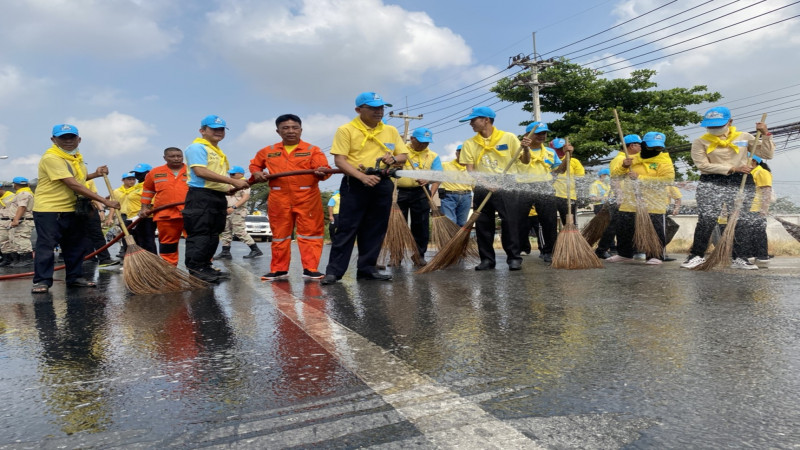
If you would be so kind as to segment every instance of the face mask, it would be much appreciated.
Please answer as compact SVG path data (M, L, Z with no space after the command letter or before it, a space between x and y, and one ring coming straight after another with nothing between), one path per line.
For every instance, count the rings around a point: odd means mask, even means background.
M75 148L74 150L70 151L68 151L62 148L57 146L60 150L68 154L73 156L79 152L79 148Z
M647 149L643 149L640 153L641 158L644 159L648 159L656 156L660 154L662 149L658 148L654 148L650 149L649 148Z
M712 135L719 136L723 136L727 134L729 130L729 125L724 125L726 126L720 127L706 128L707 132Z

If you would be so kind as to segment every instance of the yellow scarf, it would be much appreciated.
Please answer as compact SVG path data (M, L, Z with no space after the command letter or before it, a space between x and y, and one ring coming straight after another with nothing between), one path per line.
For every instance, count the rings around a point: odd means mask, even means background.
M430 167L431 162L432 162L430 157L431 155L427 148L420 152L415 152L409 145L409 156L405 165L415 170L424 170ZM416 157L416 166L414 160ZM423 153L424 155L424 162L423 159Z
M384 143L379 140L376 136L382 132L384 128L384 122L379 122L377 126L373 128L371 133L367 128L366 125L361 121L360 117L356 117L351 121L351 125L362 132L365 136L365 137L361 144L361 148L363 149L369 140L374 140L379 146L383 148L386 152L393 153Z
M73 169L73 177L81 183L86 181L87 174L81 153L77 151L75 155L71 155L54 145L44 153L55 155L67 161Z
M732 148L738 155L739 149L734 143L734 140L739 137L743 133L737 132L735 127L731 125L728 135L729 135L728 139L724 140L717 136L707 133L700 138L707 141L711 143L707 149L707 154L712 152L718 147L723 148L728 147Z
M12 200L15 196L15 194L9 191L5 191L1 198L0 199L0 204L2 207L6 207L7 205L4 200L7 199Z
M497 144L505 133L494 126L492 134L489 139L489 143L486 145L486 139L479 133L475 135L472 139L481 147L481 150L476 161L479 163L481 162L484 155L487 151L495 152L499 154L496 149Z
M29 192L32 194L33 194L32 190L28 187L22 187L24 188L17 189L16 194L18 194L21 192Z
M119 191L125 196L135 191L138 185L137 183L136 185L129 187L131 188L127 188L123 185L124 186L120 186Z
M218 147L213 145L207 140L203 138L196 138L192 143L198 143L203 145L207 148L209 148L214 151L221 160L221 165L224 167L226 174L230 168L229 163L226 156Z

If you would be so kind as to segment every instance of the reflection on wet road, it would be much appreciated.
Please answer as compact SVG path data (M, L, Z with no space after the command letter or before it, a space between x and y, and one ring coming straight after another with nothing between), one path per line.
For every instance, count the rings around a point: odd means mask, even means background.
M689 447L790 447L800 441L796 418L800 415L800 332L800 302L796 298L800 260L787 258L758 273L727 271L701 273L678 269L677 263L662 266L618 265L592 271L563 271L546 268L534 257L528 257L521 272L480 272L459 268L421 276L413 275L409 267L395 268L393 283L356 282L349 273L341 283L323 287L294 273L289 280L269 283L256 280L268 261L248 261L236 256L225 264L234 277L210 290L159 296L127 295L116 272L98 272L99 290L67 290L58 282L47 298L32 299L29 279L0 283L0 358L4 372L0 380L0 447L141 445L146 447L227 445L265 448L294 447L550 448Z

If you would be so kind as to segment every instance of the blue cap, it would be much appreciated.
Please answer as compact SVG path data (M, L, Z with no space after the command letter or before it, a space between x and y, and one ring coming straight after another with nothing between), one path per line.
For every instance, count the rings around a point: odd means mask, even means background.
M123 180L127 178L135 178L136 176L134 172L128 172L123 174L121 178Z
M233 166L228 170L228 174L232 174L239 173L243 174L245 173L245 169L243 167L239 166Z
M610 177L610 172L609 168L604 168L600 170L599 169L598 174L599 176L604 175L609 175Z
M640 136L635 134L630 134L632 135L628 135L624 136L624 143L627 145L637 143L642 143L642 140Z
M462 145L460 144L459 144L456 149L456 151L460 151L462 149Z
M530 124L526 127L526 134L531 132L533 129L535 134L545 131L550 131L546 123L542 122L535 121Z
M413 131L412 136L422 143L432 143L433 132L427 128L418 128Z
M152 170L152 166L148 164L144 163L140 163L136 165L132 171L132 172L136 172L143 173L148 172Z
M478 117L495 118L496 116L495 112L489 107L483 106L473 108L471 114L459 120L459 122L467 122L473 119Z
M665 148L665 142L666 138L664 134L659 132L649 132L644 135L643 140L647 147L652 148L658 148L656 147Z
M557 139L553 139L550 143L550 146L555 149L560 149L564 147L566 143L565 139L561 138L555 138Z
M374 92L363 92L356 97L355 101L355 105L358 107L365 105L373 107L386 106L392 107L392 105L385 102L382 97L378 94Z
M226 128L226 121L220 117L216 115L209 115L202 119L201 123L201 127L218 128Z
M59 124L54 126L52 132L52 136L57 137L67 134L73 134L79 136L78 129L74 125L66 124Z
M13 178L12 182L16 184L28 184L29 182L27 178L21 177L17 177Z
M703 127L721 127L727 124L731 117L731 113L729 109L725 107L714 107L709 110L704 114L703 119L700 125Z
M760 164L762 162L762 158L756 155L753 155L752 158L755 161ZM16 182L16 178L14 180L15 184Z

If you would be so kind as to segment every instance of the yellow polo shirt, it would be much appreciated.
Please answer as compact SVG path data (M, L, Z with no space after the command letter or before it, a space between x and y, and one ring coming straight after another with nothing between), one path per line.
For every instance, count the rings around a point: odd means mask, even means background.
M58 156L47 152L42 157L38 166L38 182L36 190L36 200L34 206L34 212L74 212L78 195L61 180L68 178L74 178L78 183L85 184L87 171L85 167L80 173L73 173L69 162Z
M570 200L577 200L576 183L576 178L585 176L585 170L580 161L575 158L570 158L570 166L569 171L571 176L570 191ZM567 180L566 173L562 173L557 176L553 183L556 197L567 199Z
M493 128L493 133L489 138L485 138L479 133L462 143L461 162L465 164L473 164L475 172L482 172L502 174L513 158L520 146L520 142L516 135ZM515 173L512 167L508 172Z
M432 151L427 148L420 152L416 152L411 147L407 147L409 151L406 162L403 168L405 170L432 170L432 165L438 154ZM416 182L416 178L402 177L397 180L397 186L400 188L411 188L421 186Z
M357 168L361 165L368 167L374 167L377 159L382 157L388 151L394 155L407 154L408 150L396 128L392 126L380 123L374 128L367 127L357 116L353 121L339 127L336 131L330 153L336 155L346 155L348 163ZM355 122L366 130L366 134L353 123Z
M466 184L447 182L441 182L440 188L444 189L448 191L467 191L472 190L473 184ZM459 164L455 159L443 164L443 169L445 172L450 171L459 173L466 174L466 166Z
M762 188L767 187L772 187L773 178L771 173L767 170L760 166L756 166L751 172L756 186L755 195L752 202L750 212L760 212L764 201L769 202L772 200L768 198L767 199L763 198Z

